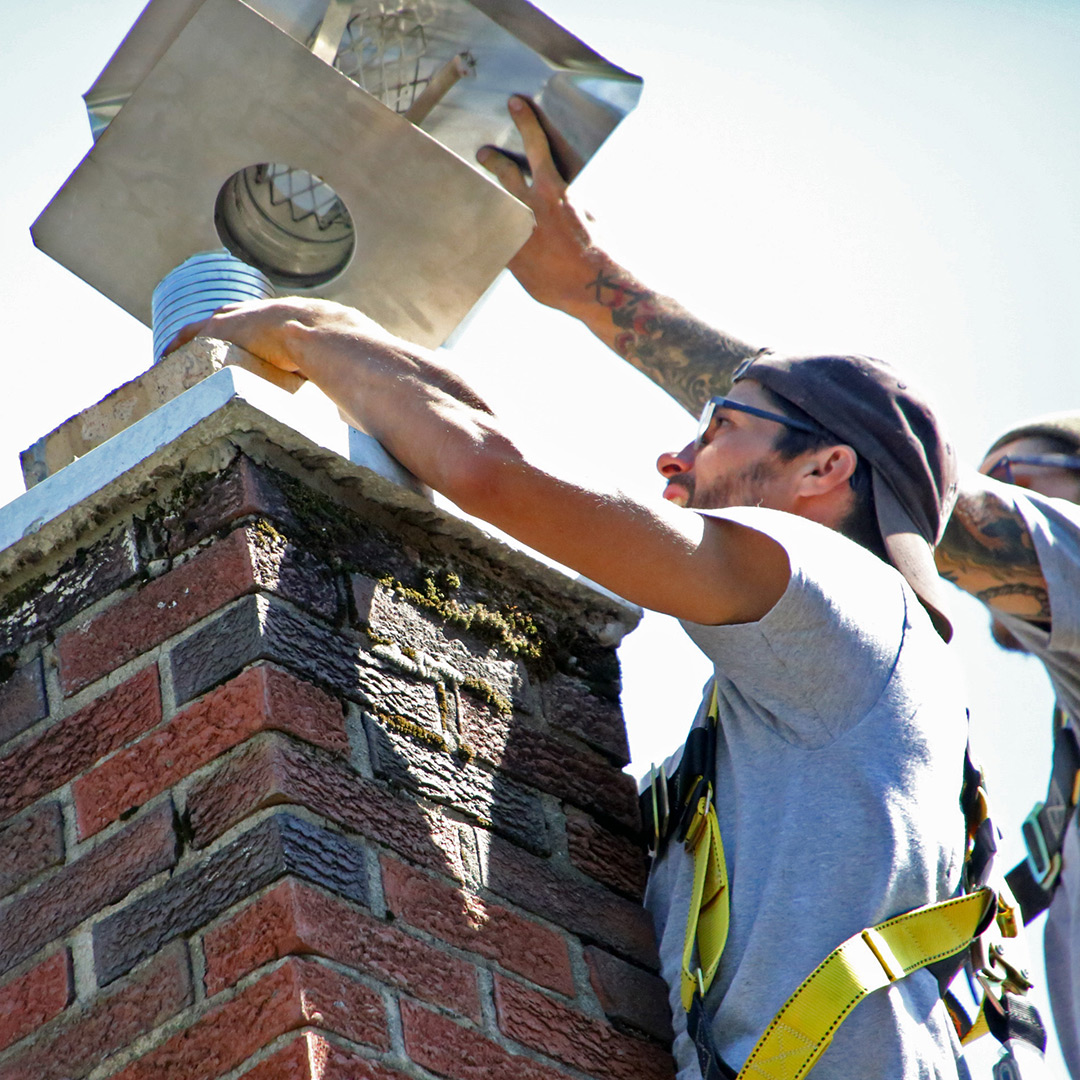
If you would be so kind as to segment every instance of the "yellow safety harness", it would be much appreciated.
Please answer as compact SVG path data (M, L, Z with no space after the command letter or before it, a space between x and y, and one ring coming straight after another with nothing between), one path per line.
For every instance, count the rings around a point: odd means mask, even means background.
M646 805L652 810L655 855L674 826L694 864L694 881L685 933L680 996L701 1061L704 1080L759 1078L766 1080L801 1080L813 1067L848 1014L868 995L914 972L969 950L993 924L1005 936L1016 936L1015 912L984 885L977 885L955 898L922 907L859 931L833 950L803 981L766 1028L738 1074L725 1065L713 1047L703 1001L718 971L729 929L729 887L721 835L713 801L718 703L714 688L708 714L708 729L694 729L678 772L690 771L671 784L664 773L653 771ZM985 1003L1005 1015L1006 992L1021 992L1030 986L1025 977L1004 962L999 945L994 945L977 961L986 995L974 1024L959 1016L955 997L946 1003L965 1044L989 1030ZM990 829L981 774L965 762L965 812L968 823L967 863L971 864L976 837ZM987 975L996 963L1005 973L992 976L1002 989L1001 1003L991 995ZM961 964L950 965L946 983Z

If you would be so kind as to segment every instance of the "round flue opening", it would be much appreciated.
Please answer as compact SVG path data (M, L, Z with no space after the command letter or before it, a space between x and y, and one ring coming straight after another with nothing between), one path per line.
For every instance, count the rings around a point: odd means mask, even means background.
M234 174L220 189L215 208L215 226L224 245L239 258L261 270L275 285L308 288L320 286L332 280L346 267L353 253L355 238L351 216L337 193L317 176L305 170L279 163L252 165Z

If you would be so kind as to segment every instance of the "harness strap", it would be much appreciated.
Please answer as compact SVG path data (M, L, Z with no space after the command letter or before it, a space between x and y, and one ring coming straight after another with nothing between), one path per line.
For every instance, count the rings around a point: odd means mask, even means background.
M833 951L799 986L766 1029L738 1075L740 1080L752 1077L764 1080L797 1080L807 1073L828 1046L837 1028L855 1006L869 994L934 961L965 949L977 935L994 905L994 893L984 887L973 893L917 909L855 934Z
M1045 801L1037 803L1022 826L1024 839L1028 852L1027 857L1006 875L1006 880L1020 906L1025 925L1030 922L1049 906L1057 886L1065 834L1080 798L1080 746L1072 724L1056 728L1051 777Z

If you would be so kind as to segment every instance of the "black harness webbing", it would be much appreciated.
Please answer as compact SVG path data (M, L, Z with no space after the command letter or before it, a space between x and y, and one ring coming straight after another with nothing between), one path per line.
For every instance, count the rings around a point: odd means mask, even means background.
M1020 907L1025 925L1049 907L1058 882L1061 863L1061 853L1066 832L1075 810L1080 786L1080 745L1071 723L1056 728L1051 777L1045 801L1037 804L1023 824L1023 835L1029 856L1006 875L1006 879Z

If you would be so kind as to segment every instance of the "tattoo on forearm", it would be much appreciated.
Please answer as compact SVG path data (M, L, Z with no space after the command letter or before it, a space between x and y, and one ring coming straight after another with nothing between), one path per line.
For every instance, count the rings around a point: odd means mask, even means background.
M1023 519L1011 503L988 491L962 492L936 554L939 569L943 576L989 606L1035 622L1047 622L1051 616L1048 592L1031 536Z
M690 412L697 413L710 396L724 393L730 388L732 374L741 361L763 351L707 326L669 300L649 291L609 269L600 273L588 287L594 291L596 302L610 310L612 320L618 331L615 340L616 351L673 397Z

